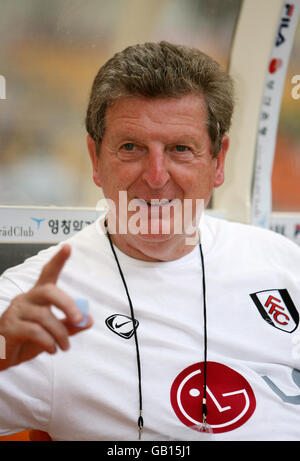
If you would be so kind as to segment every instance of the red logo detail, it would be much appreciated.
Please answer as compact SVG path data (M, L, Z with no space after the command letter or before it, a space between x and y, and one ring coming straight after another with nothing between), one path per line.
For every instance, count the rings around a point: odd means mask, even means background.
M274 73L281 67L283 63L282 59L277 58L273 58L270 63L269 66L269 71L270 73Z
M230 368L222 364L214 362L207 362L207 422L211 427L214 433L219 433L231 431L243 425L252 415L256 407L256 401L254 393L250 385L242 375ZM191 427L199 425L202 421L202 407L204 362L193 364L181 372L175 379L171 388L171 404L175 413L181 422L187 426Z
M265 307L269 307L271 305L269 312L268 310L269 315L273 316L273 320L281 325L287 325L290 320L289 316L282 312L283 311L285 310L284 306L280 305L281 301L281 300L270 295L267 300L265 304ZM284 321L280 321L279 316L281 316L285 319L281 319Z

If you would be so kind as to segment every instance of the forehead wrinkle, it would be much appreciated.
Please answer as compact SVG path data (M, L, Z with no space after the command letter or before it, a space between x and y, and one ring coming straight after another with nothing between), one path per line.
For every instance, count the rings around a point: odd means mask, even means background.
M145 117L153 123L157 123L157 124L161 125L161 119L166 120L166 124L171 125L186 125L190 126L190 123L195 121L194 115L190 115L186 109L187 108L182 108L176 107L175 112L172 112L172 107L164 106L163 110L151 111L149 114L145 113ZM206 109L202 101L199 101L199 117L198 121L200 126L204 120L206 124L207 113Z
M156 100L144 98L122 98L107 109L106 128L106 135L110 141L115 143L119 140L128 140L140 142L142 144L155 139L167 143L171 143L176 139L187 137L193 138L199 144L200 138L208 136L207 125L207 111L205 101L197 96L197 120L195 120L195 116L188 113L189 105L191 105L192 113L195 106L195 99L190 99L183 96L183 105L178 105L179 99L168 99Z
M178 114L178 117L172 117L172 114L166 121L165 119L163 124L160 118L155 119L155 114L151 114L151 116L143 112L142 116L138 115L128 115L130 114L119 115L113 118L115 119L111 122L111 118L108 114L107 120L114 124L115 124L119 121L120 122L125 121L126 125L140 126L144 126L144 123L150 123L154 125L164 126L167 125L190 125L190 121L194 121L194 117L186 114ZM198 121L201 122L201 120Z
M132 97L124 97L116 100L112 105L107 108L106 117L110 118L110 115L117 115L117 118L140 118L141 113L139 110L142 106L142 115L146 118L153 119L157 114L168 115L169 112L172 116L172 111L175 105L176 114L185 118L193 119L193 116L189 116L187 108L197 100L197 104L200 118L206 119L208 114L207 111L207 105L203 96L199 95L188 94L179 98L165 97L167 98L149 98L140 96ZM137 108L138 115L134 116ZM182 102L182 106L177 105ZM153 110L155 106L157 110Z
M121 117L115 118L113 123L109 130L107 130L114 139L119 139L146 140L154 136L163 139L184 139L197 141L204 129L206 132L206 127L200 120L198 126L189 123L185 120L179 120L175 121L169 120L163 123L150 120L151 123L144 124L140 117L129 117L125 116ZM118 120L123 120L126 122L121 126L118 124ZM185 127L181 132L177 131L181 127ZM168 131L168 127L172 128L172 132Z

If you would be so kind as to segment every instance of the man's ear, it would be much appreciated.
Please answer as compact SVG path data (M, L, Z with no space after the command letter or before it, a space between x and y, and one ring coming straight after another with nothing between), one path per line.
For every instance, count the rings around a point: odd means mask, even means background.
M218 187L222 185L224 181L224 176L225 160L227 152L229 148L229 137L225 134L222 139L221 147L217 157L216 158L216 165L214 183L214 187Z
M93 173L93 180L96 185L100 187L101 187L101 183L99 175L99 156L97 153L97 148L96 143L88 133L87 138L87 145L92 165Z

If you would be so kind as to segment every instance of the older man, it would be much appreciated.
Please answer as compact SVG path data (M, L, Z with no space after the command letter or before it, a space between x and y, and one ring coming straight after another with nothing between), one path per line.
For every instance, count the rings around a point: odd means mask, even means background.
M197 50L162 42L130 47L117 54L101 68L94 81L86 119L88 148L92 163L94 182L102 188L110 207L105 219L88 227L58 248L52 247L5 273L0 280L0 333L6 340L6 359L1 359L0 408L0 433L5 434L28 428L46 431L53 440L148 440L201 440L207 437L218 440L300 440L299 385L299 359L297 355L300 251L297 246L277 234L237 223L232 223L201 215L215 188L223 184L225 158L229 144L228 132L233 108L232 81L213 60ZM89 305L89 315L83 318L77 298L84 298Z

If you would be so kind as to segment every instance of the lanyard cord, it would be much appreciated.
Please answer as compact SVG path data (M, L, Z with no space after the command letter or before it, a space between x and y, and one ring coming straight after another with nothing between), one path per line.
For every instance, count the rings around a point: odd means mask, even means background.
M204 329L204 385L202 405L202 410L203 424L206 425L207 413L206 397L207 391L207 320L206 297L206 289L205 276L204 261L202 245L199 239L199 245L201 261L202 269L202 276L203 298L203 307Z
M138 373L139 402L139 417L137 422L138 426L139 440L141 440L141 438L144 422L143 424L142 405L142 395L141 372L141 365L139 349L138 340L136 330L136 324L134 314L134 310L125 279L114 248L111 239L110 232L109 234L106 218L104 223L111 248L112 251L119 270L120 275L126 292L130 308L134 331L134 336L136 349L136 353Z
M114 256L126 293L128 299L134 330L134 336L136 349L136 353L138 373L139 404L139 417L137 422L138 426L139 439L140 441L144 424L143 420L142 403L142 390L141 367L140 355L135 321L134 310L124 275L114 248L109 231L106 218L105 219L104 224L107 234L112 252ZM203 301L204 334L204 385L202 404L202 419L204 426L206 425L207 413L206 397L207 393L207 326L206 303L206 286L205 279L204 260L202 246L199 239L199 247L201 260L202 272Z

